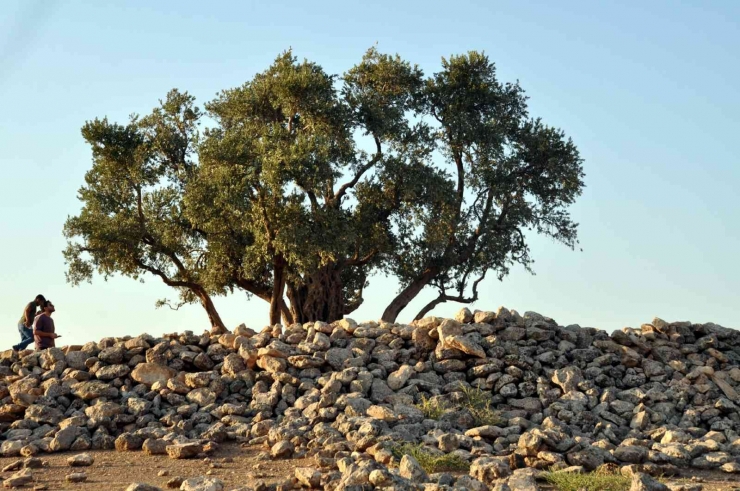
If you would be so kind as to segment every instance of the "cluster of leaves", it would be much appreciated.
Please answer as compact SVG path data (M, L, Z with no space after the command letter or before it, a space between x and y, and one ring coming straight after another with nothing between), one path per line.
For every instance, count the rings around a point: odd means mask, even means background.
M395 459L399 460L405 455L409 455L415 458L427 473L434 473L448 471L465 471L469 470L470 464L464 459L458 455L454 454L444 454L435 449L430 449L421 444L404 443L393 447L391 451Z
M574 248L577 228L567 211L583 188L582 162L574 144L562 132L528 116L525 94L518 84L498 82L494 63L477 51L443 60L441 71L428 77L411 63L372 49L339 79L314 62L297 60L289 51L279 56L269 68L241 86L223 91L200 110L191 95L174 90L146 117L133 116L125 126L101 118L87 123L81 133L92 149L93 164L79 193L83 210L66 222L68 279L73 283L118 273L138 279L151 273L180 292L182 303L200 301L216 326L222 323L209 297L239 290L271 303L270 322L334 321L360 307L369 277L376 272L392 275L400 281L400 290L384 311L383 320L392 321L424 288L433 287L440 293L416 317L447 301L475 302L479 285L489 270L502 279L513 264L532 265L525 233L533 230Z

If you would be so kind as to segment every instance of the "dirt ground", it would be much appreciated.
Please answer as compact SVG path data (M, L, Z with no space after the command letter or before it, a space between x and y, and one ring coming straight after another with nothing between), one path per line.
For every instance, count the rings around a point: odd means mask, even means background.
M124 490L132 483L145 483L167 489L166 483L174 477L188 478L209 475L224 481L226 490L241 486L250 486L257 480L262 480L268 484L283 481L293 476L296 467L315 467L314 459L260 460L256 458L262 449L258 448L243 448L235 444L223 444L207 459L175 460L165 455L148 456L141 452L87 451L95 460L91 467L70 467L67 463L67 458L82 452L67 452L37 456L50 465L32 470L36 482L27 486L27 490L39 485L45 485L47 490L56 490L115 491ZM64 478L72 472L85 472L88 476L86 481L81 483L67 483ZM0 458L1 468L22 458ZM1 477L5 480L15 472L3 472ZM158 476L159 471L168 471L168 476Z
M257 447L243 448L236 444L223 444L208 459L174 460L166 456L148 456L140 452L88 451L95 459L93 466L74 468L68 466L66 459L81 452L68 452L38 456L49 465L32 471L36 481L25 489L43 485L47 490L115 491L124 490L132 483L145 483L167 489L166 483L174 477L188 478L209 475L224 480L226 490L240 486L252 486L257 479L269 483L281 482L292 477L297 467L314 467L314 460L309 458L271 461L258 459L258 455L262 449ZM703 484L705 491L740 491L740 477L717 472L693 471L670 482L698 482ZM67 483L64 478L72 472L85 472L88 476L86 481L81 483ZM0 469L20 459L18 458L0 458ZM4 472L1 477L6 480L14 472ZM160 471L167 471L167 476L159 476Z

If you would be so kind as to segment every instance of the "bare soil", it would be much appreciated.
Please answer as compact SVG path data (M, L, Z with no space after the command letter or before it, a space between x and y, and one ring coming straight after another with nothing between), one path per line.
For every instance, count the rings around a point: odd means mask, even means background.
M223 444L208 459L175 460L165 456L148 456L141 452L87 451L96 460L91 467L70 467L67 463L68 458L81 452L66 452L38 456L49 465L32 471L36 481L26 489L45 484L47 490L113 491L124 490L132 483L146 483L167 489L166 483L174 477L188 478L209 475L224 481L226 490L242 486L253 486L258 479L268 484L282 482L293 477L295 469L301 467L315 467L315 461L311 458L280 460L263 460L257 457L263 449L259 447L243 448L236 444ZM705 491L740 491L740 477L719 472L699 471L691 470L679 478L668 479L669 482L702 483ZM85 472L88 476L86 481L81 483L70 483L65 481L65 476L75 472ZM24 458L0 458L0 469L11 463ZM14 472L2 473L3 480L11 476ZM159 476L159 471L167 471L167 476Z
M262 460L258 458L261 448L243 448L236 444L223 444L207 459L175 460L165 455L149 456L141 452L87 451L95 460L91 467L70 467L67 463L68 458L82 452L67 452L39 455L43 461L48 462L48 466L32 470L36 482L27 488L43 484L49 490L112 491L125 490L131 483L145 483L167 489L166 483L174 477L190 478L207 475L223 480L227 490L241 486L251 486L259 479L268 484L286 481L294 476L294 470L299 467L315 467L315 461L310 458L282 460ZM88 476L86 481L81 483L71 483L64 481L67 475L75 472L85 472ZM0 458L0 468L23 458ZM6 480L14 472L4 472L1 477ZM168 471L168 476L158 476L159 471Z

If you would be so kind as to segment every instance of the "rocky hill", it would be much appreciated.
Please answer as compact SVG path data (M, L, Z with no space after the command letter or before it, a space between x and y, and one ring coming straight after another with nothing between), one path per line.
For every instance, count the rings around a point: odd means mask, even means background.
M740 472L740 395L740 332L710 323L668 322L657 319L636 329L626 328L612 333L576 325L562 326L541 314L503 309L494 312L461 310L455 319L428 317L411 325L352 321L268 327L258 333L242 325L230 332L182 333L160 337L108 338L78 346L0 354L0 453L4 456L28 456L68 450L111 449L190 458L209 453L228 440L265 447L265 458L314 457L316 469L296 469L295 485L333 490L385 489L535 489L538 471L586 472L614 464L649 489L651 475L673 475L681 468L716 469L730 473Z

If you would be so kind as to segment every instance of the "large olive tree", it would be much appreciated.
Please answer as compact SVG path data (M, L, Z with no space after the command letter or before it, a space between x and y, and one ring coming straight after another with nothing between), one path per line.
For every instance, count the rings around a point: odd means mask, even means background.
M240 87L223 91L200 112L190 97L174 91L153 114L120 126L97 120L84 126L83 134L93 148L94 165L80 194L84 206L81 214L68 220L70 279L89 278L95 268L103 274L118 272L135 277L146 271L184 292L183 301L200 299L217 325L209 295L240 289L271 303L270 322L334 321L356 309L363 302L363 292L373 272L398 277L401 289L382 314L390 322L426 287L436 288L440 294L418 314L422 315L444 301L474 302L478 286L489 271L503 279L512 264L531 265L525 232L533 229L573 248L577 230L567 210L583 188L582 163L575 146L563 134L528 116L525 97L518 84L501 84L488 57L475 52L443 60L442 70L430 77L397 56L383 55L372 49L340 78L328 74L318 65L284 53L267 69ZM195 129L203 114L208 123L202 134Z

